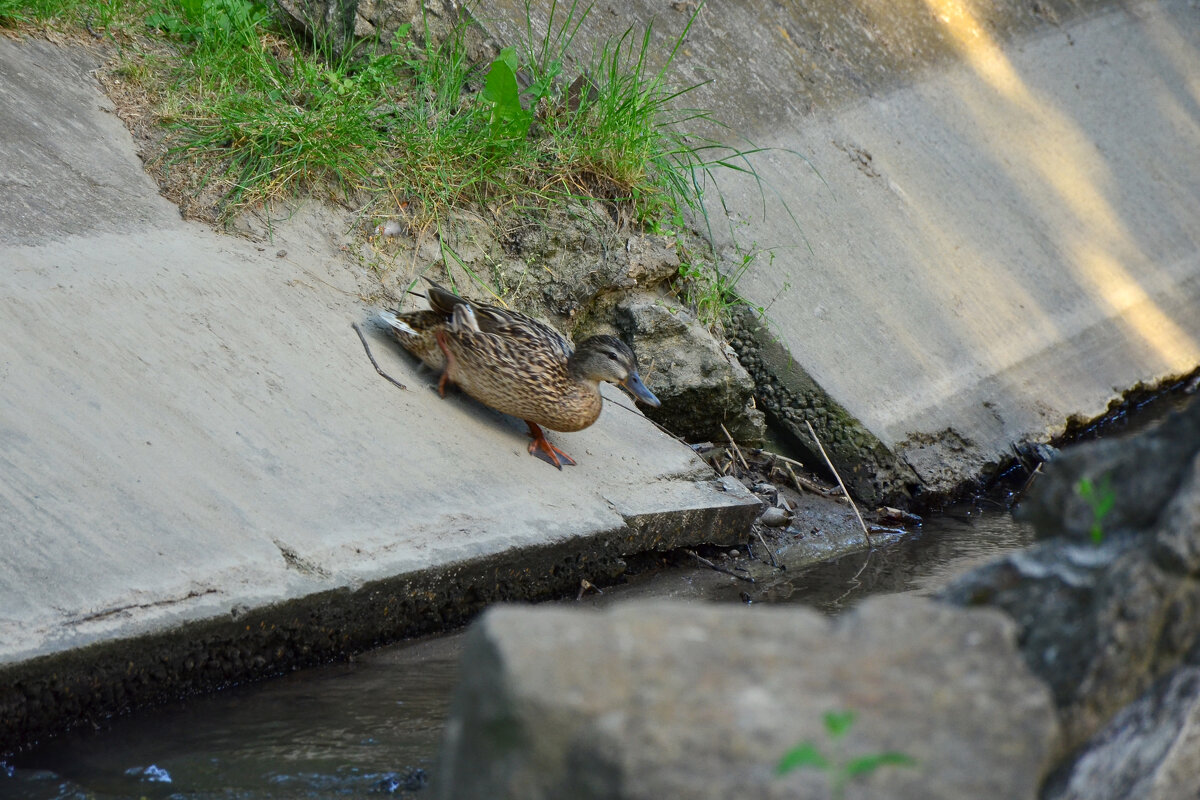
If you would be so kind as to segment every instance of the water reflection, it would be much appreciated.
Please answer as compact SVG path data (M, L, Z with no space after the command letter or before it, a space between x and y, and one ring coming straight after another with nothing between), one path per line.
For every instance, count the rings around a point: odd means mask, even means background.
M973 506L958 506L931 520L902 539L870 551L850 554L814 567L800 575L786 578L791 590L786 597L778 596L778 600L810 606L829 614L839 613L867 596L877 594L910 593L920 596L931 594L951 579L1002 554L1033 543L1033 528L1014 522L1010 514L1001 510L982 510ZM776 587L768 586L765 591L770 592Z
M450 690L458 674L459 637L448 637L380 649L353 662L305 671L277 680L231 690L120 719L100 733L75 733L14 761L14 774L6 780L0 772L0 797L35 798L289 798L401 793L420 784L418 769L429 770L441 736Z

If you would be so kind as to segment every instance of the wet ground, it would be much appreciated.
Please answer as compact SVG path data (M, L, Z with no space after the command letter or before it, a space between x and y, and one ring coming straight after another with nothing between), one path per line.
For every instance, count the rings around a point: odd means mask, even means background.
M347 662L114 720L99 730L75 733L11 760L0 773L0 798L279 798L357 796L418 793L426 777L436 774L435 757L456 675L461 633L379 649ZM744 552L707 551L695 555L732 574L716 570L687 553L673 555L666 569L648 569L625 584L562 602L596 606L646 597L745 603L796 602L836 614L870 594L898 592L929 593L952 575L1031 540L1031 532L998 508L963 505L911 529L903 538L877 536L875 549L841 556L807 569L787 569L749 560ZM820 498L797 501L791 530L779 533L775 550L792 538L792 547L777 554L780 561L822 547L827 535L813 506L826 507L825 523L834 528L851 512L843 504Z

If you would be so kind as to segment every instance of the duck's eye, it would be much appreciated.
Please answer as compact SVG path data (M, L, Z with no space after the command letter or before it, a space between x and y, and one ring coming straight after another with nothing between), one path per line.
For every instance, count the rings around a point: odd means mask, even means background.
M618 356L614 353L610 351L606 351L607 357L615 362L619 362Z

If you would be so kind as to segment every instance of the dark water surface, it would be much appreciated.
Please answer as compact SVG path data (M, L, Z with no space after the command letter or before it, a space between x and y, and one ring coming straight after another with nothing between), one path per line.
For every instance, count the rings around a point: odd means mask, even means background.
M358 657L354 662L315 669L114 720L102 730L73 733L13 760L0 770L0 798L271 798L407 796L421 784L420 769L434 775L436 754L457 672L462 636L457 634L384 648ZM783 572L761 589L757 596L837 613L871 594L902 592L929 593L953 575L1031 541L1031 533L1003 511L961 506L929 521L903 539L864 553L851 554L795 574ZM665 571L586 603L603 605L629 598L663 597L740 602L743 583L702 569Z
M105 731L72 734L13 761L11 778L0 771L0 798L286 798L403 795L405 778L421 783L414 769L429 770L441 736L450 690L457 676L460 637L450 636L383 648L349 663L318 668L115 720Z

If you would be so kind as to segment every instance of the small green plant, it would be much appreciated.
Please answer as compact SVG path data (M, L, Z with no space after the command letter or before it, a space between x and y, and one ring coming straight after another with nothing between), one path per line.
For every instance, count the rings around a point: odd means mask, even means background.
M1116 496L1107 474L1097 487L1090 479L1082 478L1075 485L1076 494L1087 503L1092 513L1092 520L1089 531L1092 543L1098 545L1102 542L1104 537L1103 522L1105 518L1112 510L1115 504Z
M522 106L517 79L518 63L515 47L506 47L492 63L480 98L491 107L489 130L493 144L521 141L527 137L534 116Z
M738 284L750 268L765 251L768 259L768 267L774 260L775 254L773 250L760 250L756 245L747 250L739 250L740 260L731 268L723 270L696 258L681 261L677 276L676 288L688 302L698 319L710 326L728 322L729 311L735 307L748 306L760 316L766 315L766 307L750 305L737 291Z
M915 759L903 753L891 751L846 758L840 754L841 744L853 725L856 715L854 711L830 711L825 714L823 720L828 739L834 752L832 756L827 755L811 742L803 742L783 755L776 768L776 774L782 776L801 768L813 768L825 772L829 779L831 797L835 800L843 800L846 786L852 780L872 773L881 767L890 766L912 767L916 765Z

